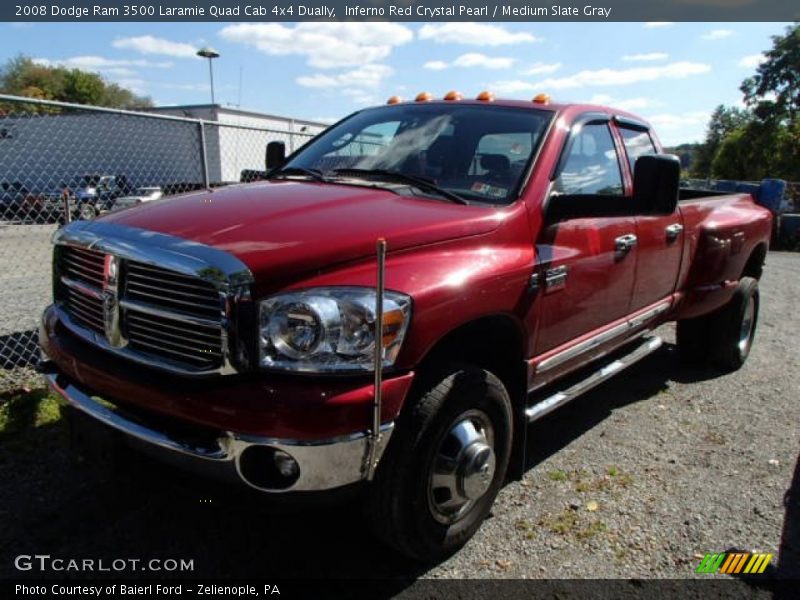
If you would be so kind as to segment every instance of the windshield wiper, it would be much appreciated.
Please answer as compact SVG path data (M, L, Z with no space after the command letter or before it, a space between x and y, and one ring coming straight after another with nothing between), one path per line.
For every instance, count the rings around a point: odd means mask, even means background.
M298 175L309 177L315 181L324 182L328 181L320 170L301 167L282 167L284 168L279 168L272 171L267 175L267 179L279 178L287 176Z
M466 199L437 185L434 181L423 177L411 175L397 171L385 169L340 168L332 170L335 175L350 175L381 178L402 183L406 183L425 191L432 192L453 202L466 205L470 203Z

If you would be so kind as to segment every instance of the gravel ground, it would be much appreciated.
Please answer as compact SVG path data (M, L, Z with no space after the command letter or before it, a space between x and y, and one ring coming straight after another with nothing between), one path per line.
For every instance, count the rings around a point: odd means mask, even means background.
M29 384L32 377L32 369L11 368L28 364L38 356L36 349L36 332L39 316L51 298L51 267L52 247L49 241L57 225L6 223L0 221L0 313L0 394Z
M60 422L32 427L36 410L20 406L11 416L23 432L0 440L0 577L15 576L10 558L21 553L47 553L55 556L168 557L194 558L195 576L434 578L594 578L598 577L691 578L704 553L736 549L774 553L778 575L800 577L800 436L799 419L800 315L794 302L800 293L800 254L770 253L762 285L762 308L756 342L748 363L737 373L726 375L681 366L671 343L624 374L529 428L529 466L522 481L510 483L502 490L492 514L469 545L446 562L431 566L418 565L380 547L366 533L355 508L329 508L297 513L277 512L256 495L235 493L145 462L101 466L72 460ZM667 341L674 339L672 327L663 328Z
M36 327L39 315L46 305L51 295L51 270L52 248L50 240L56 228L55 224L45 225L11 224L0 221L0 303L3 309L0 313L0 336Z

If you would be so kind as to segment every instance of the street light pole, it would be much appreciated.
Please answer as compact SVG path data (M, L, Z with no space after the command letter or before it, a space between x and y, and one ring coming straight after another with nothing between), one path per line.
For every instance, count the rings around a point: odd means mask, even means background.
M214 105L215 101L214 86L212 60L220 56L217 51L210 47L203 47L196 54L201 57L208 59L209 65L210 88L211 96L211 104Z

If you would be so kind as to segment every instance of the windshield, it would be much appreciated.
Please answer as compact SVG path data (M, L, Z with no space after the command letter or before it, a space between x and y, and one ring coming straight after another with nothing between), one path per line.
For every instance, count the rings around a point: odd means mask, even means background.
M339 170L354 169L385 173L390 171L408 176L429 180L442 189L466 200L496 204L506 204L514 201L530 162L553 115L551 111L484 105L461 105L453 103L404 104L364 110L323 132L292 157L284 168L312 169L327 176ZM345 171L340 174L349 178L359 174Z

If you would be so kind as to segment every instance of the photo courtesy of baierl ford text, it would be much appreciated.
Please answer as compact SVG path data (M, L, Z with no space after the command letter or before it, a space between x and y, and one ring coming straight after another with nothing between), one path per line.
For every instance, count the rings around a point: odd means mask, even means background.
M0 594L3 598L234 597L409 599L493 598L794 598L800 582L800 343L800 79L800 11L789 0L609 0L586 2L395 0L302 2L54 0L0 5Z

